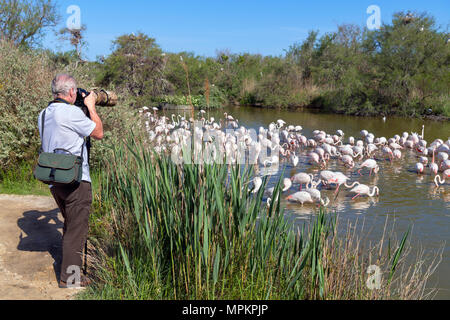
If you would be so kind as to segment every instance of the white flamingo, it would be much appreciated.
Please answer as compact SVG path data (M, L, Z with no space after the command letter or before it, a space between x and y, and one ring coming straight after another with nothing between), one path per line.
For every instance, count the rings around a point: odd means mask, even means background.
M370 170L370 176L372 175L372 171L374 173L378 173L379 169L379 167L377 163L374 159L369 159L362 163L360 168L358 171L358 172L362 177L361 171L365 168L371 169Z
M352 198L352 200L353 200L362 195L366 195L370 197L376 196L375 195L375 193L378 197L379 193L379 189L376 185L373 189L371 193L370 191L370 187L366 185L362 184L360 184L354 188L349 192L357 195Z
M300 192L302 189L303 184L308 184L313 181L314 177L312 174L302 173L298 173L291 178L292 183L296 184L300 184Z
M437 174L434 180L436 186L438 187L446 182L446 179L450 178L450 169L446 169L443 174L443 178L442 178L438 175Z
M336 172L335 175L334 180L333 178L332 183L337 184L337 189L336 187L335 195L337 195L339 191L340 186L343 185L348 189L350 189L361 183L357 182L357 181L350 185L347 184L347 181L351 179L350 178L340 172Z

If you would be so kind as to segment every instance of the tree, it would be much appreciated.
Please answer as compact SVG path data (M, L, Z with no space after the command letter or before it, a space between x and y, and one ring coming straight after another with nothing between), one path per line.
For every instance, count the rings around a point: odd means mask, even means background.
M425 107L425 100L432 96L448 95L448 81L450 54L450 47L447 43L447 36L445 32L440 32L434 18L425 13L415 14L399 12L393 15L392 25L383 25L381 29L369 32L365 45L367 49L372 51L373 63L379 71L380 94L383 98L385 104L391 106L411 109L416 108L415 112L423 112Z
M82 57L82 48L86 47L87 43L84 39L84 33L86 30L86 25L82 25L80 29L74 29L64 28L59 31L60 36L62 40L66 40L70 41L71 45L73 45L78 57L78 60L83 60Z
M314 54L315 47L319 31L309 31L307 39L301 44L296 43L288 48L290 49L286 51L286 59L290 60L301 68L302 78L303 84L310 79L312 70Z
M57 14L56 5L53 0L0 0L0 40L5 41L10 41L19 46L32 46L38 44L41 40L44 33L44 29L57 26L60 16Z
M153 39L142 33L136 34L128 34L118 37L113 43L113 52L109 57L105 59L103 70L99 77L98 81L102 86L113 84L123 89L128 93L135 97L152 96L156 96L165 92L169 84L163 77L163 72L165 61L160 48Z

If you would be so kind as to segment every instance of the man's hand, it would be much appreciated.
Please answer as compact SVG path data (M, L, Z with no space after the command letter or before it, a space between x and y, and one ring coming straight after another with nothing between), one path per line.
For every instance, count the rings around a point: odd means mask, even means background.
M96 93L92 91L87 97L83 92L83 94L84 102L88 109L91 110L95 110L96 97Z
M92 91L87 97L83 92L83 94L84 102L88 109L92 121L96 122L96 126L91 135L92 138L99 140L103 139L103 127L102 122L96 111L95 107L96 99L96 93Z

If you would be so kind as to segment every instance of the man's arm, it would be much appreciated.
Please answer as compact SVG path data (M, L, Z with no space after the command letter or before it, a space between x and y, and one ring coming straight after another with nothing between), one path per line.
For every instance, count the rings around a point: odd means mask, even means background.
M104 135L103 130L103 125L101 120L96 111L95 104L96 99L95 94L96 93L92 92L86 98L85 96L84 102L87 107L89 111L91 120L96 124L96 126L90 136L95 139L100 140L102 140Z

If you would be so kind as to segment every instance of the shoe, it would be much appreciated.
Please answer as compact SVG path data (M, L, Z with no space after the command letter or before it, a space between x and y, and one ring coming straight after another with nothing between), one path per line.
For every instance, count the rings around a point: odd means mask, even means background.
M81 277L79 285L73 284L68 284L65 282L61 280L60 280L59 284L59 288L63 288L68 289L66 288L71 288L75 289L84 288L90 285L92 282L90 279L83 275Z

